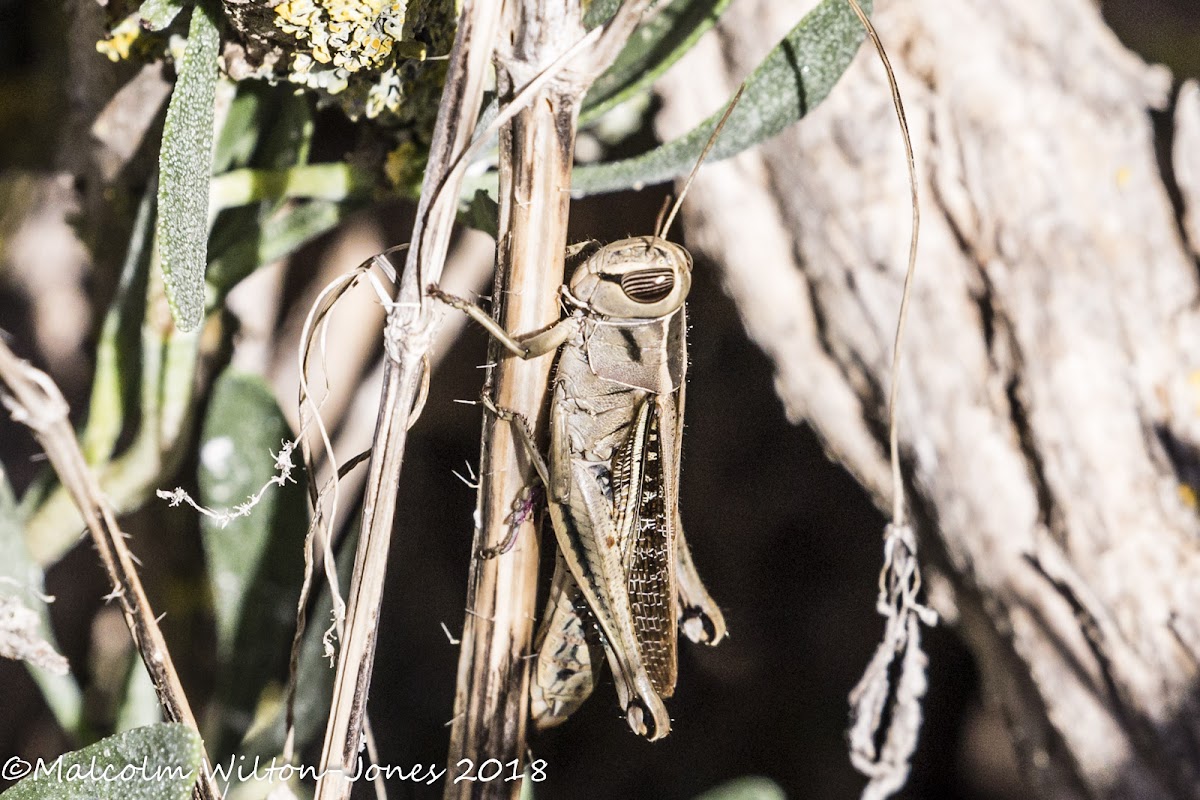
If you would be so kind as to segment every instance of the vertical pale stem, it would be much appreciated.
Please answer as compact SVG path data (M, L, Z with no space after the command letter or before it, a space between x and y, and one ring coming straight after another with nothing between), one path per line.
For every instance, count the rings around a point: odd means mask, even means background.
M452 782L460 758L478 764L492 757L504 763L524 759L528 704L529 659L534 621L539 547L533 520L523 522L512 550L495 558L473 561L461 653L445 798L516 797L521 781ZM499 265L494 295L503 328L516 332L536 331L559 319L558 290L563 281L563 260L566 244L570 178L580 87L565 78L552 81L503 131L501 141ZM578 8L543 8L540 2L507 8L510 46L496 54L500 95L509 97L544 65L584 35ZM489 417L485 423L476 550L496 544L507 537L514 500L537 477L507 424ZM544 439L551 357L522 361L493 348L492 392L497 405L518 411L528 419L539 442Z
M389 316L387 335L388 356L368 480L365 492L362 528L352 577L331 710L324 742L315 800L344 800L349 797L360 748L368 691L370 685L389 546L410 411L417 392L436 321L429 303L421 302L425 284L439 279L449 243L461 173L450 170L455 158L465 151L478 114L486 69L499 16L497 3L464 1L442 102L437 120L410 249L395 305Z

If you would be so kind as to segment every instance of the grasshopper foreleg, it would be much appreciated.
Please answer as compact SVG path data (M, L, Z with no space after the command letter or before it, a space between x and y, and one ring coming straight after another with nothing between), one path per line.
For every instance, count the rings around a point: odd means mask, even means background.
M490 335L515 356L524 359L536 358L556 351L578 328L578 320L573 316L566 317L544 329L529 334L513 336L503 329L495 319L474 303L442 291L435 285L430 285L427 289L427 294L466 314L486 329Z
M486 559L496 557L510 551L515 544L521 525L531 518L537 508L544 499L541 483L533 482L524 487L514 500L511 512L505 521L508 525L508 534L500 544L494 546L482 548L479 552L480 558Z
M515 410L496 406L490 397L485 392L481 397L481 404L491 413L499 419L507 422L511 425L515 437L521 444L537 473L542 488L548 484L549 468L536 446L530 425L526 417ZM509 526L508 536L499 544L481 549L479 554L481 558L492 558L507 552L514 546L520 526L531 517L542 498L539 488L535 483L527 486L514 499L512 513L505 519Z

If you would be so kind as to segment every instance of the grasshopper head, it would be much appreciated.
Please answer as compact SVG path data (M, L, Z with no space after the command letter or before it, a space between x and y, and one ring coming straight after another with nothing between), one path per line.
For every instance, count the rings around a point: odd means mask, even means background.
M566 289L572 302L600 316L627 319L655 319L671 314L683 305L690 288L692 260L687 251L680 246L655 236L642 236L614 242L598 249L575 270Z

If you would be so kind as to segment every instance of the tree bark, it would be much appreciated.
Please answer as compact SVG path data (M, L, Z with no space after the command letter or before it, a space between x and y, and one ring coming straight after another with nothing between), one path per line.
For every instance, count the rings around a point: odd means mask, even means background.
M902 455L932 604L973 648L991 701L1003 712L1027 780L1041 795L1059 798L1200 798L1200 522L1195 501L1200 456L1200 90L1191 83L1173 92L1171 74L1128 53L1086 0L968 0L958 2L882 2L874 19L898 73L918 160L923 231L898 402ZM891 349L908 242L909 206L905 163L882 67L866 47L829 98L798 125L747 155L702 169L683 212L690 247L717 266L751 336L775 362L777 390L791 420L813 424L833 457L856 476L883 510L889 507L885 407ZM722 103L762 54L812 3L758 1L734 5L719 31L664 80L660 134L675 136Z

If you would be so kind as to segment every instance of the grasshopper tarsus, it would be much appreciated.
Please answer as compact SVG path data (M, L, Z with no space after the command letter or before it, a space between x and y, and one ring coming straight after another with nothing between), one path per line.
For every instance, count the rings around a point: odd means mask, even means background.
M482 560L487 560L498 557L510 551L515 545L517 537L514 529L510 527L510 530L504 541L497 545L486 547L481 547L477 552L477 557Z
M630 703L626 710L626 721L633 732L649 741L655 741L665 737L669 732L669 718L665 725L660 726L654 715L640 697Z
M496 405L488 393L484 392L481 396L480 401L484 408L498 418L520 427L522 435L533 440L532 427L527 417L520 412L510 408Z
M468 301L443 291L435 284L431 283L426 286L426 295L434 299L438 300L459 310L464 310L463 306L472 305Z

